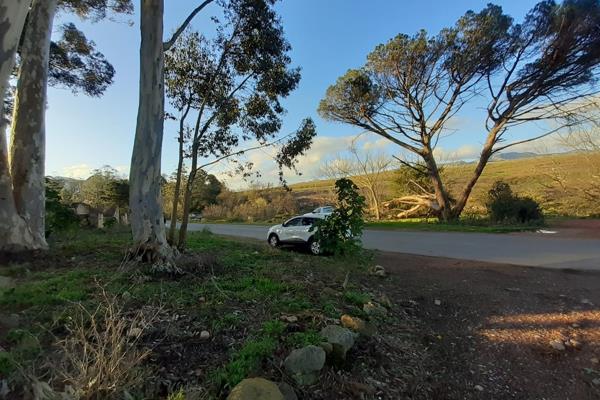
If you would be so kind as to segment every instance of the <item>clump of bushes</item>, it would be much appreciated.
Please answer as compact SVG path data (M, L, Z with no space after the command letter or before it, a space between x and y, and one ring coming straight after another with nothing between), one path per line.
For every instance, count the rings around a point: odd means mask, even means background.
M502 223L507 222L530 223L543 221L543 213L539 203L531 197L522 197L514 194L509 184L502 181L496 181L488 192L486 203L486 208L489 216L492 221Z
M202 217L206 220L240 222L269 221L278 220L294 214L298 214L298 204L291 192L281 189L266 188L245 192L222 191L217 198L217 204L213 204L205 207L202 212Z

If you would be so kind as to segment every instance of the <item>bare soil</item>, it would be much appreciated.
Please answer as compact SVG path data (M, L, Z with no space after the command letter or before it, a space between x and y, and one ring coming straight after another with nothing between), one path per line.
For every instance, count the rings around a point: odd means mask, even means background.
M376 260L391 272L390 281L384 283L388 295L398 304L411 300L417 303L414 316L420 321L420 335L430 354L427 367L432 377L431 382L432 398L447 399L479 398L484 399L599 399L600 377L600 308L600 273L553 270L389 253L380 253ZM551 341L561 341L565 350L552 348Z

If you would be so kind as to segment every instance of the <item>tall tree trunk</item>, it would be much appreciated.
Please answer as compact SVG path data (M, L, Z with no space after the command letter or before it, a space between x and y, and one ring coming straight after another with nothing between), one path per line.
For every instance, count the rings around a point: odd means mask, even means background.
M472 175L465 186L452 210L452 216L454 219L458 219L463 211L471 194L473 188L477 182L493 153L493 147L496 142L497 133L502 129L503 124L492 128L482 149L478 162Z
M367 187L369 192L370 192L372 200L372 205L375 215L376 220L380 220L380 206L378 197L376 193L376 192L371 184L370 183Z
M58 0L34 0L30 12L21 49L21 61L13 117L10 150L10 165L16 209L27 223L35 241L35 248L47 248L45 237L45 180L44 176L45 158L45 116L49 53L53 22Z
M443 184L442 178L441 178L437 164L430 149L425 149L422 156L427 167L430 178L433 186L436 199L439 206L439 219L442 221L447 221L458 218L458 216L453 216L452 214L450 198Z
M191 201L193 186L196 176L198 152L197 145L193 145L192 150L192 161L191 168L186 184L186 188L184 197L183 210L182 221L180 226L179 233L178 246L179 250L183 250L185 247L187 236L187 229L189 221L189 214L191 205Z
M168 235L168 240L171 245L176 246L175 239L176 228L178 216L178 206L181 189L181 183L183 166L184 154L184 140L183 121L180 126L179 139L179 149L178 147L179 155L176 176L176 181L174 191L174 195L173 199L171 216L170 221L170 225Z
M138 249L154 253L151 260L172 261L173 252L166 239L161 194L161 158L164 118L164 61L163 38L163 21L164 5L163 0L141 0L141 36L139 102L136 131L130 171L130 199L131 223L134 242Z
M12 189L12 181L9 170L8 151L5 133L4 110L4 102L0 101L0 251L13 251L33 248L33 237L27 225L17 212ZM0 100L4 100L9 84L9 79L14 67L15 56L27 14L31 4L31 0L11 0L0 3Z

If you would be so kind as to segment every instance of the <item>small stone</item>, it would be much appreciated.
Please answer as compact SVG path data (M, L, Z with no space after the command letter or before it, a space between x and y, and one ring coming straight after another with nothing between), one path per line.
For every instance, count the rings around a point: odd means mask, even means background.
M206 299L204 296L200 296L202 297L199 297L198 301L201 303L203 303L207 300Z
M284 364L285 368L293 377L298 384L303 385L310 385L315 383L318 377L318 373L324 366L326 358L326 353L322 348L312 345L310 345L303 348L294 350L286 357Z
M585 298L581 300L581 303L584 304L592 306L593 304L589 299L585 299Z
M280 390L283 395L285 400L298 400L298 398L293 389L290 385L284 382L279 382L277 384Z
M261 378L250 378L242 380L238 385L236 385L232 390L226 400L285 400L283 395L278 386L274 382Z
M386 272L384 267L380 265L375 265L374 267L370 268L370 272L371 274L377 276L384 277L386 276Z
M137 338L141 336L143 332L141 328L134 327L129 330L128 335L129 337L133 337Z
M340 295L340 292L334 289L329 287L326 287L322 289L322 294L331 297L336 297Z
M565 343L570 347L571 347L575 349L579 349L582 347L582 343L579 341L574 339L570 339Z
M483 386L479 385L476 385L474 386L475 390L482 392L484 390Z
M550 341L550 346L554 349L558 351L563 351L565 350L565 346L563 342L560 340L554 340Z
M9 289L14 287L15 285L14 279L10 278L11 277L1 276L0 274L0 289Z
M440 306L441 304L441 300L437 299L436 300L435 298L434 303L436 306Z
M596 365L600 363L600 360L596 357L592 357L590 360L591 363Z
M208 340L210 337L210 333L208 331L204 330L200 332L200 339L203 340Z
M570 325L572 326L570 327L575 328L580 328L580 324L576 323L574 323Z
M368 315L374 317L384 317L386 316L388 312L386 308L375 302L371 301L369 301L369 302L363 305L363 311Z
M293 316L281 316L281 320L290 323L294 323L298 322L298 318L299 317L291 315Z
M354 345L356 334L345 328L335 325L328 325L320 331L320 335L326 339L328 343L332 345L332 354L338 361L345 360L347 351Z
M596 386L600 386L600 378L596 378L592 380L592 384Z
M343 327L347 328L359 333L369 336L374 334L374 330L372 326L368 325L365 321L357 317L353 317L349 315L342 315L340 320Z

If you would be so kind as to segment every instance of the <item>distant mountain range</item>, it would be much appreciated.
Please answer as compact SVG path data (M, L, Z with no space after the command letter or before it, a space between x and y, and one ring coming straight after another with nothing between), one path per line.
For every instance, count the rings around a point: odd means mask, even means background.
M492 160L513 160L526 158L537 157L541 155L533 152L506 152L504 153L500 153L494 156Z

